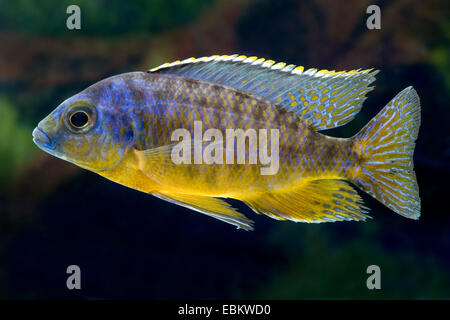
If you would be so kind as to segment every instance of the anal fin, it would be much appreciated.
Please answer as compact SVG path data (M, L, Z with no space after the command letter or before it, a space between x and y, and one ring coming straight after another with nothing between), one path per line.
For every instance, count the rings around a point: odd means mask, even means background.
M364 220L370 217L365 214L367 211L358 193L348 184L342 180L324 179L319 180L311 180L303 183L293 189L276 191L259 194L258 196L245 198L239 200L243 201L257 213L264 214L276 219L283 220L290 220L298 222L309 222L313 223L341 221L346 220Z
M184 194L161 193L160 192L151 194L161 199L199 212L215 218L222 221L246 230L253 230L253 221L248 219L242 214L238 212L229 204L222 200L212 197Z

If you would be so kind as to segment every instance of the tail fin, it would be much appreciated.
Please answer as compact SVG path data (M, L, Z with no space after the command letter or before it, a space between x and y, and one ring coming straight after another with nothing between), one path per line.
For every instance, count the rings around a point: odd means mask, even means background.
M411 86L402 91L354 137L356 151L362 158L359 170L355 171L353 183L397 213L411 219L418 219L420 215L420 201L417 182L413 166L413 152L420 124L420 103L418 95Z

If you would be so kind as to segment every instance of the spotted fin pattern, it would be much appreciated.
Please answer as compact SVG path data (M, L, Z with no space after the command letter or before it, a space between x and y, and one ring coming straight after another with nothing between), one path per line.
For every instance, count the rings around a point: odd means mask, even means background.
M355 136L355 151L362 156L363 161L359 169L354 172L353 182L360 188L374 197L395 212L408 218L418 219L420 215L420 201L417 182L413 166L413 154L420 124L420 103L418 95L412 87L408 87L399 93L396 97Z
M356 70L339 72L324 70L319 70L312 68L305 71L303 66L287 65L282 62L277 63L263 58L240 56L236 54L232 55L213 56L200 58L192 58L165 64L147 71L181 76L222 85L253 94L259 97L270 101L295 112L319 130L333 128L343 125L352 120L360 110L366 94L374 88L368 86L374 81L377 71L367 70Z
M357 220L355 221L364 220L369 217L365 214L367 208L362 204L362 200L358 194L352 187L342 180L320 179L301 183L296 189L285 191L282 190L264 193L257 197L241 199L257 213L264 214L276 219L283 220L289 220L299 222L308 222L313 223Z

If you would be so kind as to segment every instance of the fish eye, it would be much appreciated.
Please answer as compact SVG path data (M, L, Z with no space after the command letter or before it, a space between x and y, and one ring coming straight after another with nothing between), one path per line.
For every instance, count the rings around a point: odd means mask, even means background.
M87 126L89 122L89 117L87 113L83 111L77 111L71 115L69 120L72 126L78 129L81 129Z
M77 102L69 108L66 114L64 121L69 130L75 133L85 132L92 128L95 124L96 120L96 111L94 107L88 102Z

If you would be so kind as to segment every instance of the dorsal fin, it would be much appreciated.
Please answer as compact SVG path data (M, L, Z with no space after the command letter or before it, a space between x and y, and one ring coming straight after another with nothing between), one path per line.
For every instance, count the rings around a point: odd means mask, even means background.
M341 126L352 120L359 111L365 98L366 93L374 89L368 85L375 80L375 74L379 71L365 70L357 70L337 72L325 70L309 69L305 71L302 66L288 65L261 58L235 55L215 55L210 57L194 58L164 64L147 72L156 73L171 74L219 84L250 93L270 101L297 113L302 118L311 122L313 126L320 130Z

